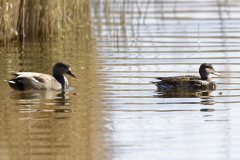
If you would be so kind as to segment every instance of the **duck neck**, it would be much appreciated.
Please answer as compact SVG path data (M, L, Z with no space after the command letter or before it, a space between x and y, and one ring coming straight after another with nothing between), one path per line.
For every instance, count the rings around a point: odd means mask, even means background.
M202 81L203 80L207 80L208 78L209 77L201 76Z
M61 84L62 88L63 91L65 87L65 79L63 75L54 75L53 73L53 77Z
M200 74L202 80L208 80L209 76L210 75L206 72L202 70L203 71L199 70L199 74Z
M211 77L207 76L201 76L202 81L203 80L210 81L212 80Z

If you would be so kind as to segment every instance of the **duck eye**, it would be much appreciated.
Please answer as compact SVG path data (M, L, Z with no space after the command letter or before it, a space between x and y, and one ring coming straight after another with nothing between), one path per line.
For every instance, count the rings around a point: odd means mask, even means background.
M67 69L69 68L65 65L61 64L59 65L65 69Z
M68 69L68 67L66 66L62 66L66 69Z
M206 68L213 69L213 67L209 66Z

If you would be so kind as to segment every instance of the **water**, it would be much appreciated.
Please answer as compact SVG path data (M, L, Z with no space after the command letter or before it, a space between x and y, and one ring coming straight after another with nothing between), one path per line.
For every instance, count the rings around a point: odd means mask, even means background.
M118 1L91 1L91 25L87 25L75 35L75 29L59 39L47 42L37 42L11 43L7 46L0 48L1 57L0 90L1 99L0 118L1 159L107 159L111 160L132 159L239 159L238 147L240 147L239 128L239 107L240 101L239 64L240 56L239 1L146 1ZM13 91L4 80L12 78L12 71L33 71L51 74L52 65L59 60L65 60L71 64L72 71L77 75L78 79L67 77L73 90L64 95L55 91L37 91L25 92ZM198 69L201 63L211 63L216 71L222 75L221 77L212 76L217 83L217 90L211 92L169 93L157 91L155 86L150 83L155 77L164 76L175 76L189 74L198 75Z

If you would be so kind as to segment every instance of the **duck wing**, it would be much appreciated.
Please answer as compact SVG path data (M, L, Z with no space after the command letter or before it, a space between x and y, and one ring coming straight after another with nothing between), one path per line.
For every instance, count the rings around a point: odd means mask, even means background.
M45 74L33 72L18 72L13 75L16 76L12 79L8 81L10 87L16 90L28 90L32 89L37 90L47 90L52 89L57 90L61 90L61 86L59 82L52 76L48 74Z
M157 77L156 79L164 81L174 82L178 82L179 80L179 82L186 81L184 82L188 81L193 80L198 80L201 78L199 76L189 75L185 75L183 76L166 77Z
M181 89L186 89L197 88L201 87L201 78L199 76L189 75L184 75L184 76L166 77L161 77L155 78L162 81L153 82L151 82L157 86L157 87L163 89L163 90L174 89L172 90Z

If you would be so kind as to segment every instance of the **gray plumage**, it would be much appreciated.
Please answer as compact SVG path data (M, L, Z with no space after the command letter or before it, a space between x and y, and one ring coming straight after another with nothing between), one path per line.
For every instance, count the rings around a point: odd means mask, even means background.
M192 90L193 89L208 89L215 90L216 88L216 83L213 79L209 77L209 74L214 74L220 76L220 74L216 72L211 64L209 64L205 63L200 66L199 71L200 77L198 76L190 75L171 77L161 77L155 78L162 81L153 82L151 82L157 86L159 90L171 90L188 89Z
M16 76L12 79L7 81L9 83L10 87L14 89L15 90L65 90L68 86L68 81L66 77L62 74L68 74L72 76L73 77L78 78L72 72L69 64L65 62L57 62L53 67L52 71L53 75L54 76L47 74L32 72L18 72L13 75Z

